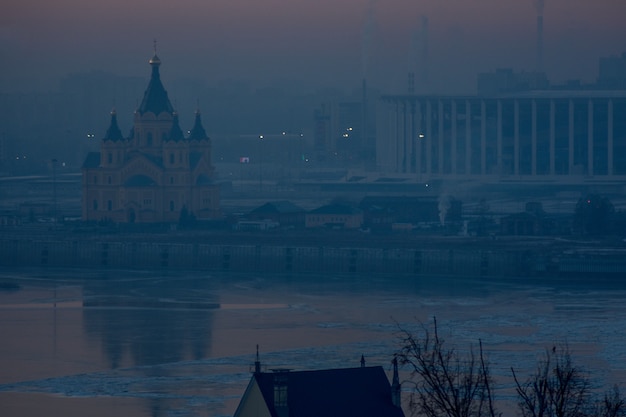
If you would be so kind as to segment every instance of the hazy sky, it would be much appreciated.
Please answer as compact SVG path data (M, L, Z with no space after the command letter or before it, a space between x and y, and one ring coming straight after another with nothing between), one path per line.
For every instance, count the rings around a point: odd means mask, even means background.
M166 0L112 0L98 2L89 0L4 0L0 15L0 91L55 89L60 78L69 73L102 70L120 75L149 76L147 61L151 56L153 39L157 38L164 79L183 77L202 80L212 84L224 79L247 79L262 85L277 84L284 80L304 81L310 86L358 86L365 72L371 83L387 91L404 89L410 56L421 58L410 45L413 34L421 29L421 16L429 16L428 66L431 91L467 90L474 87L476 73L502 67L512 67L518 70L534 70L536 60L536 20L539 0ZM544 65L553 83L576 78L591 82L597 76L597 57L620 54L626 50L626 3L622 0L544 0Z

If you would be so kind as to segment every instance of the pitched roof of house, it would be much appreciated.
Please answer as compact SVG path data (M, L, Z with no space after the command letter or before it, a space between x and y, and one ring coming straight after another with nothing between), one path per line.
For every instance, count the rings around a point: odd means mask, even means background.
M280 416L274 406L274 384L277 379L287 387L287 403L290 417L310 417L314 416L337 417L367 417L371 416L404 417L402 409L393 405L390 384L382 366L308 371L291 372L257 373L253 376L258 384L272 417Z
M401 206L412 206L436 203L438 202L438 197L434 196L400 196L391 195L387 196L366 196L360 201L359 205L360 209L369 210L373 208Z
M309 212L315 214L347 214L347 215L360 213L362 211L355 207L343 204L329 204L316 208Z
M264 204L252 210L250 214L260 214L299 213L304 213L305 210L287 200L278 201L270 202Z

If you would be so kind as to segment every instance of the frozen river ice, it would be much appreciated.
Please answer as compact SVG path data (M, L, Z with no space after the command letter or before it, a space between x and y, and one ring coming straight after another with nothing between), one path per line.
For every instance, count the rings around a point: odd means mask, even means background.
M592 372L593 382L606 387L626 380L626 284L609 281L515 280L398 276L354 276L218 274L115 271L17 269L0 272L0 345L0 415L13 417L50 416L231 416L249 380L256 344L260 345L261 361L268 368L288 368L296 370L357 366L363 353L368 365L381 365L390 372L392 355L397 349L397 326L416 329L436 315L440 331L447 342L464 350L481 339L499 385L501 398L506 399L511 387L510 366L515 366L519 376L529 373L544 350L558 343L567 343L576 362Z

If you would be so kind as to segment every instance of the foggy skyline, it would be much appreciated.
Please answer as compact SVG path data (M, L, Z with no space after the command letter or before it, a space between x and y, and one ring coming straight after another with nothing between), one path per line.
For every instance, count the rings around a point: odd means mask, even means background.
M621 0L472 0L385 0L300 1L270 0L259 2L247 0L203 2L190 0L175 3L113 0L105 3L86 3L73 0L60 0L53 3L31 0L19 2L12 0L0 19L0 57L4 65L0 81L0 92L57 90L61 79L67 75L98 70L125 76L146 76L145 63L152 53L153 39L158 41L158 53L167 66L167 79L192 79L213 85L225 80L247 80L257 87L297 85L304 89L332 87L349 89L358 86L363 77L381 90L392 92L405 91L408 68L421 67L425 55L415 51L415 34L421 30L423 17L428 17L427 47L428 91L437 93L474 92L476 74L506 67L521 71L536 70L537 40L536 20L539 13L543 14L543 66L551 82L560 83L573 78L592 83L597 75L598 57L621 54L626 48L626 28L622 25L623 7Z

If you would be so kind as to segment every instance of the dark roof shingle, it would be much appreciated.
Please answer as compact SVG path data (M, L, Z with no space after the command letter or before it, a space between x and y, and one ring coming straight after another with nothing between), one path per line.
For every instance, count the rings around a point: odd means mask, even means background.
M138 111L141 115L147 112L151 112L158 116L161 112L167 112L171 114L174 110L169 100L168 95L160 79L159 69L160 61L153 58L150 62L152 69L151 78Z
M353 368L291 372L259 373L254 375L273 417L278 417L274 403L274 384L275 378L283 378L287 386L287 403L289 411L289 417L311 417L315 416L336 417L404 417L402 409L393 405L392 401L390 384L382 366Z

